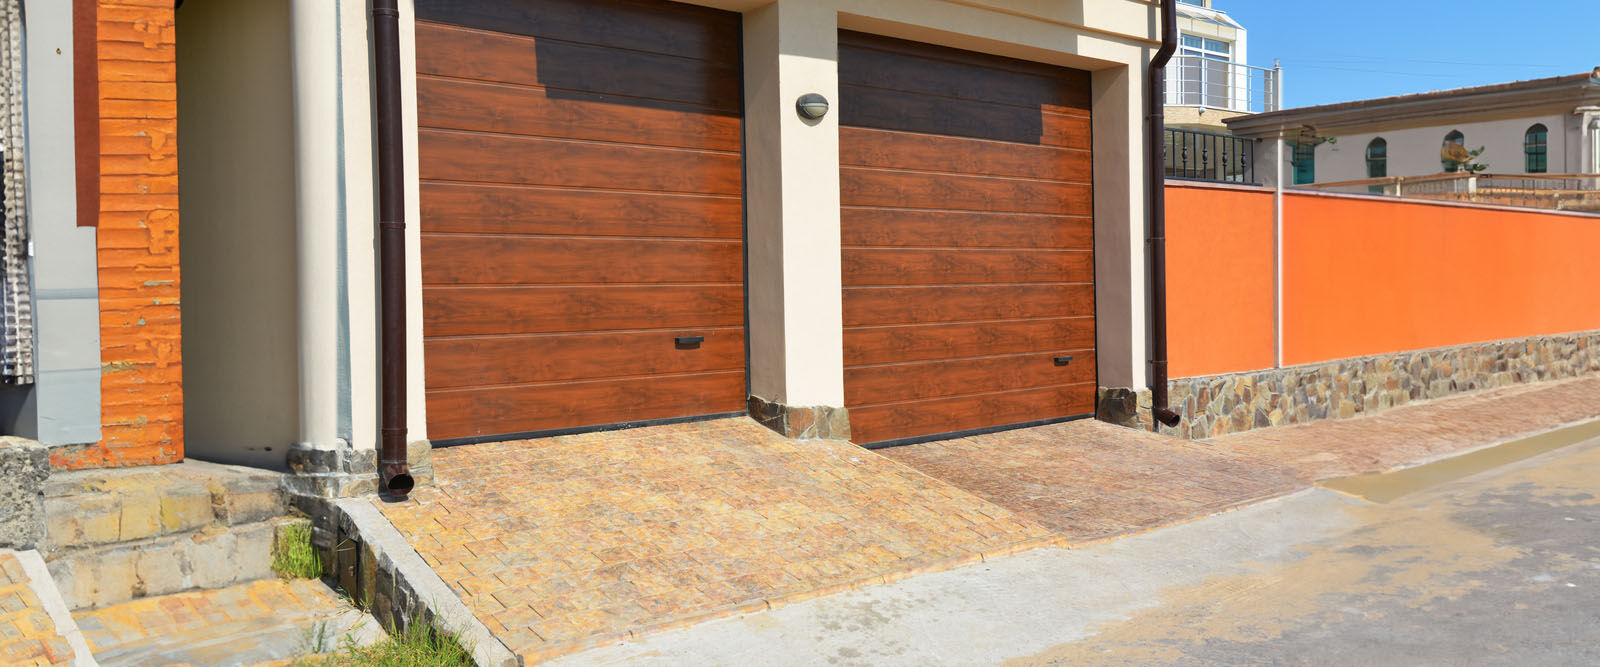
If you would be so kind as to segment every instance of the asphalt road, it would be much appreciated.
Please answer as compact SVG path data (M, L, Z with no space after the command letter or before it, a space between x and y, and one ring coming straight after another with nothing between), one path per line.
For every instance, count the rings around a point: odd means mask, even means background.
M785 665L1147 665L1600 665L1600 440L1592 440L1442 483L1429 474L1414 488L1386 489L1381 503L1321 488L1210 518L1075 550L1046 549L644 638L567 657L560 664Z

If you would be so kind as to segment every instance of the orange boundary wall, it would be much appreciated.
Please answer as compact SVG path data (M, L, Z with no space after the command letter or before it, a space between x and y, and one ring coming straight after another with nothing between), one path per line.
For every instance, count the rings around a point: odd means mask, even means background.
M1290 194L1284 197L1284 364L1291 365L1374 354L1600 329L1600 262L1594 255L1600 244L1600 217L1359 198Z
M1273 194L1267 191L1188 186L1167 187L1167 220L1169 348L1169 374L1173 377L1189 377L1270 368L1274 365L1273 225Z
M1600 217L1536 211L1317 194L1284 194L1283 327L1285 367L1369 355L1600 329L1600 258ZM1169 353L1173 378L1262 370L1273 366L1272 192L1261 189L1174 185L1168 187Z

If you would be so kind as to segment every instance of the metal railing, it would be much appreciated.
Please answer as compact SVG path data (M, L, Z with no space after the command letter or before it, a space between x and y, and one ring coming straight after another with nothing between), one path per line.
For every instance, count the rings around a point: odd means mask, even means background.
M1418 176L1377 178L1301 185L1295 187L1322 191L1448 200L1557 210L1600 211L1600 174L1489 174L1446 173Z
M1165 158L1166 176L1170 178L1256 185L1253 140L1224 134L1169 128L1165 132Z
M1202 107L1245 113L1258 113L1275 111L1281 108L1282 68L1269 69L1197 56L1175 56L1168 66L1167 77L1166 105Z

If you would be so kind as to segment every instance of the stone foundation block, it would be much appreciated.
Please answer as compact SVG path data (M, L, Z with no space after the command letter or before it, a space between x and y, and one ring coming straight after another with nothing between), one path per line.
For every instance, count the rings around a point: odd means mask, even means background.
M0 437L0 548L31 549L44 538L44 512L42 487L50 472L48 448L37 442L19 437Z
M791 406L750 395L747 402L749 414L755 420L768 428L789 438L806 439L850 440L851 435L847 408L827 406Z

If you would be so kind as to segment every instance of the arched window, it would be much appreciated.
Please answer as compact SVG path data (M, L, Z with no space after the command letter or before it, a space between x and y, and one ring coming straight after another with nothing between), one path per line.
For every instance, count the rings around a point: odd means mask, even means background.
M1383 138L1375 138L1368 144L1365 154L1368 178L1381 178L1387 176L1386 162L1387 158L1387 143Z
M1542 124L1535 124L1526 131L1524 147L1525 153L1525 173L1546 173L1548 169L1548 158L1547 154L1548 128Z
M1445 138L1441 149L1446 148L1453 143L1465 149L1465 144L1464 135L1460 131L1452 130ZM1451 160L1440 157L1444 172L1451 173L1458 171L1459 163Z

